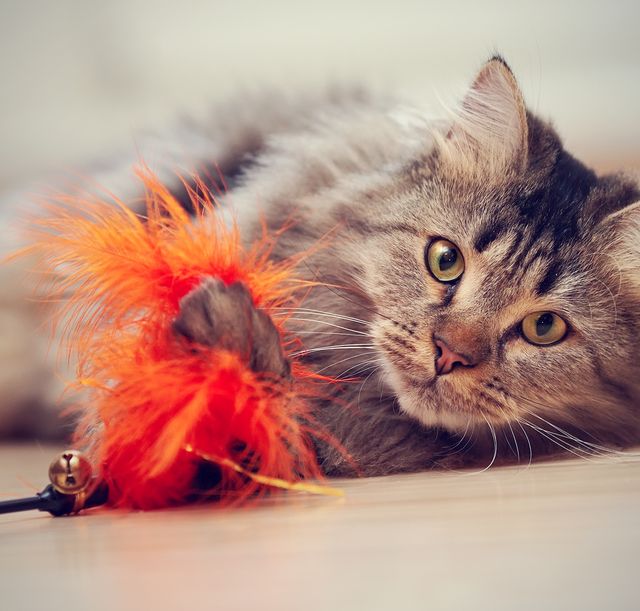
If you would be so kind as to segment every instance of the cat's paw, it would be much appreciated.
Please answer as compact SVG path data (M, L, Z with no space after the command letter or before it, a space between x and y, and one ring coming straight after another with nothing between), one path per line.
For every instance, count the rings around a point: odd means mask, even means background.
M175 333L197 344L224 349L237 353L244 359L253 371L273 374L284 377L290 374L290 365L283 351L279 334L270 317L262 310L255 308L250 293L244 284L238 282L228 285L217 279L207 278L180 301L180 311L173 324Z

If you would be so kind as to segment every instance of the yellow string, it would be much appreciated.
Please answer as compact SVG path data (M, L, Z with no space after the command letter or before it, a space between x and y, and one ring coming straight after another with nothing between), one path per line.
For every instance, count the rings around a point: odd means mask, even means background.
M303 482L289 482L283 479L254 473L248 471L233 461L227 458L221 458L204 454L195 450L190 444L184 445L184 450L194 454L204 460L228 467L239 473L248 477L257 483L282 489L306 492L312 494L340 497L344 496L343 490L328 486Z

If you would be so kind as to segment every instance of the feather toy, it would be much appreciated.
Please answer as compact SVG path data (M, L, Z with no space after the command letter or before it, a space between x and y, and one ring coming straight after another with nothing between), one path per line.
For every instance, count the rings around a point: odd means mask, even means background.
M312 438L325 436L310 412L308 398L317 392L313 374L293 359L291 378L284 380L254 373L238 354L221 349L191 344L173 332L171 326L179 310L180 300L206 277L215 277L227 284L242 282L249 290L255 306L268 309L293 304L297 293L310 285L294 277L299 258L276 263L269 260L270 249L278 236L266 232L252 247L243 247L237 226L227 224L217 210L215 198L199 181L196 188L187 187L195 213L190 216L152 173L147 170L137 172L146 189L146 216L137 215L120 200L110 203L63 198L39 224L37 242L29 251L37 253L45 279L43 292L55 300L67 296L57 320L68 348L78 361L76 385L82 389L83 412L74 441L84 451L97 477L108 489L108 503L119 508L153 509L206 499L235 503L252 498L273 486L339 495L338 491L305 481L321 478ZM300 345L295 338L285 341L282 316L276 321L286 354ZM65 474L68 478L71 459L67 454Z

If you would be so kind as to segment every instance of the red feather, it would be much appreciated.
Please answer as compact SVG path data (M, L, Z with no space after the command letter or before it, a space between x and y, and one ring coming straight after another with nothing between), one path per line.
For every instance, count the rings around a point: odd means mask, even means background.
M167 189L149 172L139 173L146 187L147 217L139 217L121 202L107 203L66 199L42 225L42 234L34 249L39 252L49 281L48 295L72 294L61 314L69 347L79 358L78 383L89 390L89 402L77 432L77 440L89 453L110 489L110 504L135 508L154 508L187 502L195 498L214 497L219 500L243 500L263 490L264 483L292 482L321 476L312 446L312 434L323 435L315 426L305 397L314 393L313 375L294 362L292 380L285 382L254 374L236 354L215 349L188 346L174 336L169 327L178 312L179 301L207 275L228 283L245 282L256 305L267 309L291 304L295 291L310 285L295 279L294 269L300 258L277 263L268 260L276 236L264 235L252 248L244 249L236 226L228 227L217 213L215 202L202 185L191 193L196 219L189 217ZM210 471L206 491L195 484L205 465L215 465L214 479Z

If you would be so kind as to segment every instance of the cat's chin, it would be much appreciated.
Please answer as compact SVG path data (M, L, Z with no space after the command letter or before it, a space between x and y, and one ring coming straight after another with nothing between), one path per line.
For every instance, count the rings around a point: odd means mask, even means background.
M428 427L443 429L453 433L463 433L469 430L470 423L472 419L468 413L439 410L437 411L418 404L409 397L399 397L399 402L402 410Z
M444 429L453 433L462 433L468 430L473 417L468 412L443 409L442 402L438 400L436 386L437 379L435 378L430 382L419 382L419 392L409 384L390 362L386 364L386 378L397 397L401 410L428 427ZM433 394L430 401L425 400L425 394Z

